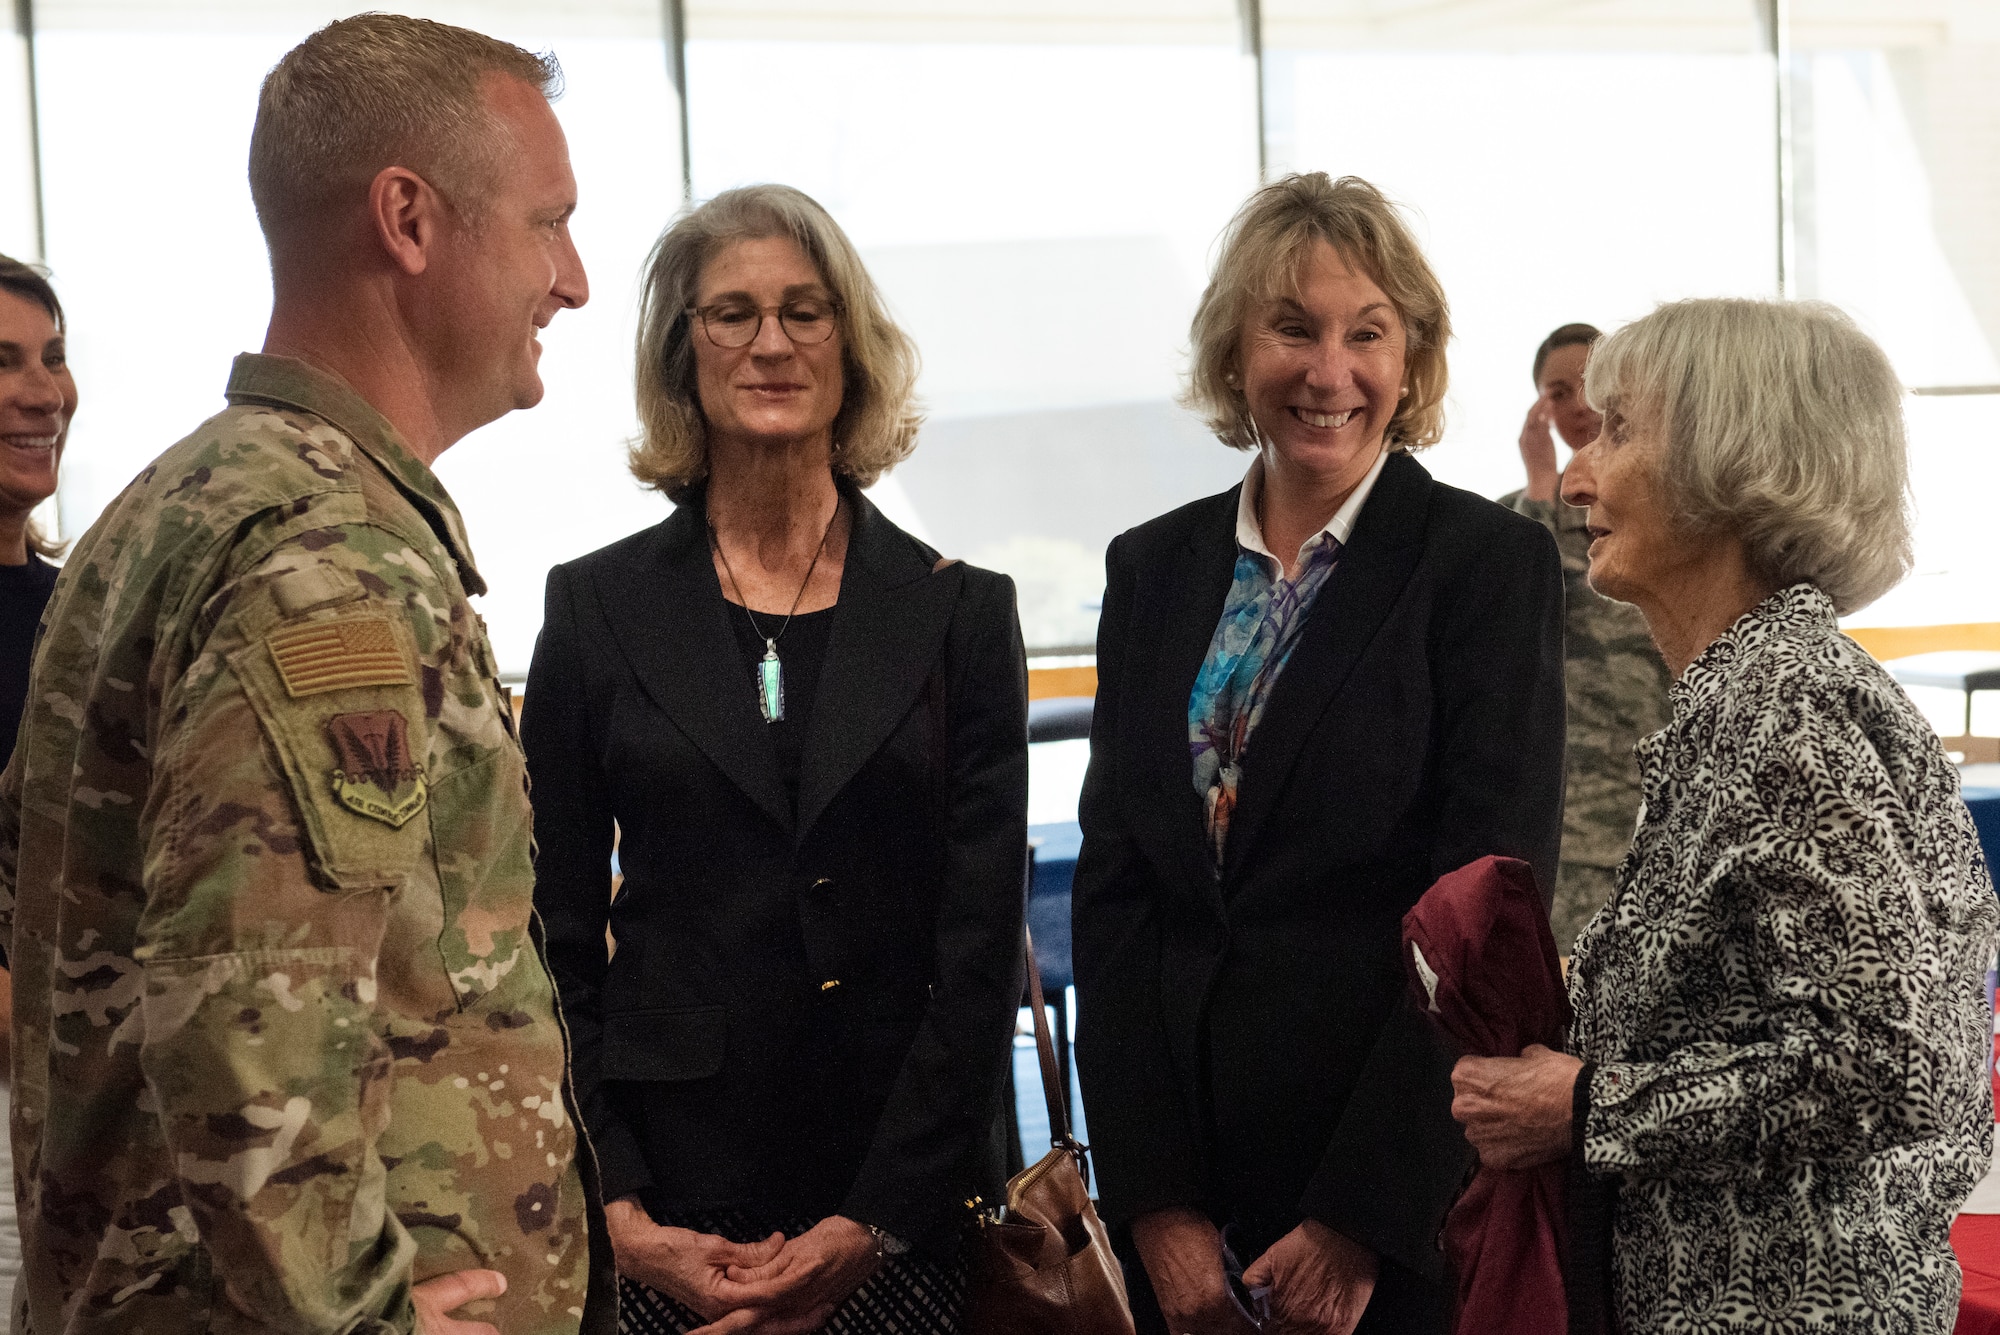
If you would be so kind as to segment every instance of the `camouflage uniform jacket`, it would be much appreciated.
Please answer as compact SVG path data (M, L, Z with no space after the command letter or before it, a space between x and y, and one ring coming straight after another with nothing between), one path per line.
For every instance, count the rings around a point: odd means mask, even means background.
M531 920L530 820L523 764L487 638L466 594L483 592L452 500L373 409L340 382L285 358L239 358L225 409L142 471L78 545L46 614L20 742L0 787L0 929L9 935L15 994L13 1138L23 1249L16 1332L387 1332L411 1328L410 1285L444 1271L488 1266L509 1276L505 1298L465 1309L514 1335L605 1329L613 1283L594 1284L577 1132L567 1105L565 1040Z
M1633 838L1640 801L1640 778L1634 750L1637 740L1666 726L1671 717L1668 699L1670 676L1636 607L1602 597L1590 588L1586 511L1557 501L1537 502L1518 491L1501 498L1500 503L1545 525L1556 538L1563 570L1566 600L1566 686L1568 735L1562 862L1605 868L1616 867Z

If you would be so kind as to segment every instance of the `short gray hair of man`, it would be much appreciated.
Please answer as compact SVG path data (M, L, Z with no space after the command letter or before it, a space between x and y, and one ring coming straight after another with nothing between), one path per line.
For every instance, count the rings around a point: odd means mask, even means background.
M1899 583L1913 563L1903 389L1885 353L1848 315L1828 303L1719 298L1676 301L1598 341L1587 364L1584 392L1614 438L1635 423L1658 428L1664 444L1660 480L1675 521L1691 532L1738 534L1754 571L1780 588L1805 580L1818 586L1844 615L1865 606Z
M850 239L820 204L798 189L775 183L732 188L682 214L659 238L646 267L636 348L636 398L642 434L629 451L629 466L636 479L680 504L709 472L708 425L699 401L692 317L704 268L727 246L746 239L789 238L812 263L837 303L844 367L843 402L833 425L833 471L865 489L913 452L922 418L913 393L920 366L916 346L894 321Z
M490 73L519 79L552 99L561 93L561 70L552 54L541 55L467 29L401 15L366 13L328 24L289 51L263 82L250 150L249 182L260 223L270 243L365 196L369 183L387 166L406 167L434 186L461 217L475 225L503 173L512 140L481 98L481 82Z

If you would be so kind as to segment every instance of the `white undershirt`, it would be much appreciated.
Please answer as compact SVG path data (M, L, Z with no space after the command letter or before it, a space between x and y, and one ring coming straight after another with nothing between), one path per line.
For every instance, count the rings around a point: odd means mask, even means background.
M1236 540L1241 548L1266 558L1273 566L1273 578L1283 578L1284 565L1265 544L1257 516L1257 502L1263 482L1263 462L1261 451L1246 472L1240 493L1236 527ZM1299 550L1296 563L1302 565L1308 553L1306 549L1314 544L1322 534L1331 535L1336 542L1344 545L1350 537L1357 518L1385 464L1390 451L1385 445L1364 477L1322 529L1308 537Z

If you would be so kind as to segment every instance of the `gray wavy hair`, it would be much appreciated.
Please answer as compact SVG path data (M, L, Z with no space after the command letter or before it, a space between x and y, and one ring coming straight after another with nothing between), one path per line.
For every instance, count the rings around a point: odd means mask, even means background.
M1731 532L1741 536L1753 570L1779 587L1807 580L1823 590L1843 615L1866 606L1901 581L1912 565L1911 511L1901 385L1885 353L1845 313L1828 303L1724 298L1672 302L1597 342L1585 371L1585 398L1606 417L1606 432L1621 432L1635 420L1659 428L1665 449L1660 478L1677 521L1696 533Z
M699 403L691 319L685 312L696 303L702 270L725 246L739 241L786 236L809 258L838 303L844 370L843 402L833 425L833 469L867 488L912 452L922 419L913 393L920 363L915 345L893 320L851 241L830 215L806 193L785 185L761 184L728 190L682 215L659 237L648 263L637 339L636 395L642 433L628 455L633 476L678 503L709 472L707 422Z

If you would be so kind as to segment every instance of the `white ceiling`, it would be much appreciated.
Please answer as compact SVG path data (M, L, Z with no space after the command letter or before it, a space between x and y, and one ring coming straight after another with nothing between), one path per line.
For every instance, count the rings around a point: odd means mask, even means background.
M1493 49L1741 49L1761 43L1752 0L1261 0L1267 45L1326 49L1361 47ZM700 39L1076 42L1191 42L1231 44L1240 40L1236 0L686 0L690 34ZM1801 46L1932 46L1951 40L2000 40L2000 0L1790 0L1794 41Z
M1266 42L1274 47L1523 50L1572 49L1740 50L1760 42L1750 0L1263 0ZM1153 44L1234 44L1240 41L1237 0L685 0L690 34L695 39ZM1933 46L1960 42L2000 42L2000 0L1790 0L1794 42L1803 47ZM45 29L209 30L298 30L356 10L350 0L34 0L37 25ZM663 30L662 0L378 0L385 7L491 30L586 36L651 36Z

